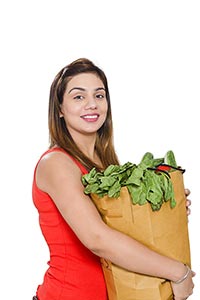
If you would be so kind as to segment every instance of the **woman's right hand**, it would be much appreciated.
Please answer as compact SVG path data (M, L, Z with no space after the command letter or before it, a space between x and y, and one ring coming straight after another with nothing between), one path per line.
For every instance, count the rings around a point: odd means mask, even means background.
M194 285L192 278L193 277L195 276L195 271L194 273L191 269L188 275L182 282L178 283L172 282L171 280L171 284L174 296L174 300L183 300L187 299L191 294L192 296Z

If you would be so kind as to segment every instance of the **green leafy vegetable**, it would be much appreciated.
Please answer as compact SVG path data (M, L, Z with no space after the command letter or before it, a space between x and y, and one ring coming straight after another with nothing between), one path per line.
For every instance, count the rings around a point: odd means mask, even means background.
M172 150L169 150L166 154L164 158L164 163L169 165L175 168L177 168L177 165L176 160L174 154Z
M111 198L118 198L122 187L126 186L132 199L133 204L143 205L149 203L153 211L159 210L164 202L169 201L172 208L176 205L173 188L169 173L177 169L177 165L173 151L169 150L166 154L164 158L154 158L150 152L145 153L138 165L128 162L122 165L111 165L101 172L98 172L94 167L88 174L82 175L82 182L85 187L84 192L87 194L95 193L100 197L107 195Z

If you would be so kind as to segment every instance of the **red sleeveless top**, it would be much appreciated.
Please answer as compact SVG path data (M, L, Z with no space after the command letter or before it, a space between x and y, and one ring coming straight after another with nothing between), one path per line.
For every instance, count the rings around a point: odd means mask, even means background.
M61 215L53 201L48 194L42 191L37 187L35 177L36 169L40 159L36 166L34 173L32 192L33 200L39 214L39 222L41 230L49 248L50 254L50 260L48 263L49 267L45 273L43 283L37 287L37 296L39 300L107 300L107 295L105 283L99 257L95 255L83 245ZM77 164L83 174L87 174L87 171L80 163L70 156L73 161ZM54 148L45 152L41 157L53 151L60 151L68 155L62 148Z

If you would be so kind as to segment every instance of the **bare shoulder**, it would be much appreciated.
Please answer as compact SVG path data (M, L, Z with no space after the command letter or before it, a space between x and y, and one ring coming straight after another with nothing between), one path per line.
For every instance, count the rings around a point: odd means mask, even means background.
M80 169L78 167L75 163L69 156L64 153L59 151L54 151L56 152L51 152L45 155L40 161L37 167L36 174L36 180L38 187L44 191L48 192L49 187L53 184L60 183L60 186L63 180L68 181L80 179L81 173Z
M57 167L64 167L68 166L68 168L77 168L76 165L72 159L68 155L63 152L59 151L55 151L53 152L47 153L47 154L43 156L43 157L40 161L38 165L38 169L48 168Z

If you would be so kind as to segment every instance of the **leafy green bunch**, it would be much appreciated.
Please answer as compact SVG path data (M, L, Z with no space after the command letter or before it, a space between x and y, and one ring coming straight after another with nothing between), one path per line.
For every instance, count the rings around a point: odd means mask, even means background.
M154 158L152 153L146 152L141 161L138 165L128 162L122 165L110 165L104 171L98 172L94 167L88 174L82 175L82 182L85 187L84 192L86 194L96 194L101 198L106 195L111 198L118 198L122 187L126 186L131 197L133 204L143 205L147 203L150 203L152 210L155 211L159 210L164 202L169 201L172 208L176 205L173 188L169 173L177 169L177 166L174 154L171 150L166 153L165 158Z

